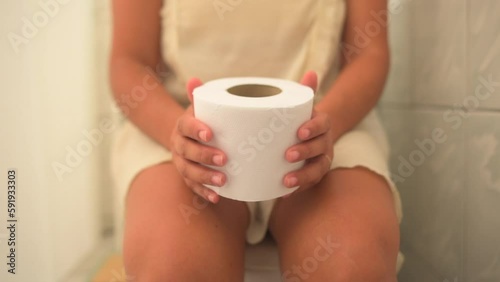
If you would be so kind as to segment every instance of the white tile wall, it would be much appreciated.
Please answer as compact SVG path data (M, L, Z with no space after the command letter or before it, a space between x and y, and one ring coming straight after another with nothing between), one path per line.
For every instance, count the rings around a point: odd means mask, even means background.
M466 229L466 248L465 281L471 281L492 282L500 280L500 222L499 217L500 195L500 127L491 125L500 124L500 113L478 113L470 116L467 121L466 126L467 135L465 151L467 156L466 173L467 194L465 225Z
M420 104L452 105L461 101L465 95L466 84L465 75L465 46L466 35L465 31L466 13L465 0L421 0L413 2L413 15L410 32L413 37L413 51L414 91L413 102Z
M458 282L487 282L500 281L500 177L500 0L420 0L410 2L409 24L405 26L399 17L394 20L391 33L392 57L398 59L407 56L408 70L401 65L396 67L388 82L386 92L381 104L381 110L392 148L391 171L397 174L401 156L409 156L417 147L412 141L428 137L430 131L437 127L443 128L448 136L448 141L436 147L436 151L403 182L398 184L403 201L404 217L401 227L402 233L402 249L406 254L406 262L398 277L401 282L425 281ZM472 113L462 117L457 109L465 105ZM484 85L488 79L494 82L490 85ZM409 53L404 47L409 41Z
M390 13L389 25L392 27L389 30L389 39L392 53L391 54L391 67L386 85L386 90L383 96L383 101L390 102L409 103L411 99L411 90L410 86L411 80L411 75L410 52L411 48L410 35L408 32L410 26L411 4L410 0L390 0L390 7L394 7L393 9L389 9Z
M406 225L407 229L403 234L412 241L411 245L412 249L437 269L439 274L448 277L458 276L461 271L461 263L463 259L463 206L464 182L463 168L464 164L463 143L463 135L460 129L456 130L451 129L450 125L444 120L441 111L416 111L415 116L416 123L414 130L414 141L424 142L426 140L426 147L429 153L420 166L415 168L415 176L413 186L414 191L411 200L414 204L413 209L407 212L414 215L415 221ZM432 141L433 132L438 130L442 130L447 137L445 142L441 143ZM413 143L413 148L408 158L411 162L417 164L415 157L418 151L422 152L426 151Z
M479 99L481 103L481 108L500 109L500 13L500 1L496 0L472 0L468 2L469 7L468 24L467 29L469 38L468 39L469 58L468 62L469 66L467 70L469 82L468 94L473 96L480 84L479 78L492 76L496 84L489 98L483 99ZM481 89L479 93L484 93L485 89Z

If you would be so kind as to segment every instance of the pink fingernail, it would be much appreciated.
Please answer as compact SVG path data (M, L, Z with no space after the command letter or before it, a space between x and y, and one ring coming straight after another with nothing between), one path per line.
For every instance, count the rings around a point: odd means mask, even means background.
M291 151L289 154L289 158L291 162L292 160L292 162L298 160L300 156L300 153L297 151Z
M311 133L312 132L308 129L303 129L302 131L302 135L303 139L309 138L309 137Z
M215 155L212 160L214 164L221 166L223 165L223 156L221 155Z
M215 204L216 196L213 194L209 194L208 197L209 201Z
M203 130L201 131L200 131L198 135L201 140L206 142L207 140L207 131Z
M287 181L286 186L290 188L295 187L297 185L298 181L297 177L293 177L295 176L291 177L288 177L286 183Z
M219 175L213 175L211 178L212 183L219 186L222 186L222 177Z

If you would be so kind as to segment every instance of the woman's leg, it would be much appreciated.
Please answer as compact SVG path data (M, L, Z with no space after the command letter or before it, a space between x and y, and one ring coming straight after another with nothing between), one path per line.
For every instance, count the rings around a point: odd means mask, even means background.
M283 280L288 282L305 281L396 282L396 261L399 248L399 228L391 191L386 181L380 176L366 169L358 167L350 169L336 169L329 172L317 186L277 202L271 218L270 227L279 247Z
M214 281L243 281L244 267L245 234L248 223L248 211L245 203L222 199L217 205L209 204L193 194L185 185L172 163L163 163L147 169L140 173L131 185L126 204L126 219L124 245L124 260L127 276L133 281L145 282L152 281L181 281L185 282Z

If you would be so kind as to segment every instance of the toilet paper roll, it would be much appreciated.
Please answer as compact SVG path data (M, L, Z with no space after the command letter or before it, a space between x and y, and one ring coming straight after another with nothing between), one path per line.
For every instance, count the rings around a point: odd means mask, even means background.
M226 183L223 187L207 186L223 197L243 201L260 201L272 199L283 196L292 192L298 188L286 188L283 184L283 178L286 173L301 168L304 162L290 163L285 160L285 150L298 142L297 130L303 123L311 118L314 94L312 89L292 81L278 79L251 77L237 77L220 79L209 82L195 89L193 93L194 113L195 117L209 126L213 132L213 138L208 145L218 148L225 152L228 158L227 164L223 167L211 167L225 173L227 177Z

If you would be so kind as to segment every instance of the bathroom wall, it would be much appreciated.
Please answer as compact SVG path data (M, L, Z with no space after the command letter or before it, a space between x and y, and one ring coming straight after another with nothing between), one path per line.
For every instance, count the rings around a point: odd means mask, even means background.
M392 148L391 171L401 193L404 209L404 218L401 225L402 239L401 247L406 256L406 262L398 277L400 282L475 282L500 281L500 144L500 17L500 0L395 0L402 8L391 14L392 69L383 99L379 106L389 135Z
M95 66L96 88L96 93L99 100L97 107L97 114L98 120L112 120L117 129L122 119L117 108L114 108L113 96L110 88L109 77L109 63L110 57L112 28L111 1L94 0L95 10L96 29L95 40ZM114 131L104 138L98 153L101 165L100 170L102 173L100 179L100 185L103 189L100 195L102 209L101 210L103 229L106 235L113 231L114 219L117 216L114 211L116 199L113 195L113 186L110 169L110 149L113 143Z
M112 120L118 130L120 124L124 119L119 110L115 105L109 81L109 63L111 51L112 35L112 1L105 1L95 0L96 22L96 39L95 43L96 49L96 75L97 79L96 88L101 101L99 105L98 114L99 119L108 119ZM115 244L114 249L121 250L124 214L123 213L123 199L120 198L118 192L114 190L114 184L111 175L110 156L110 152L113 142L115 136L115 132L113 132L103 140L103 144L100 148L101 168L103 172L101 179L101 186L105 188L101 192L102 213L105 233L114 237Z
M18 220L16 231L16 274L7 273L6 257L10 252L7 240L12 235L7 233L7 190L2 189L0 197L0 252L3 256L0 271L0 281L38 281L43 282L68 281L67 277L94 249L100 240L101 230L101 208L97 200L101 188L98 184L100 163L96 153L99 143L97 135L90 136L99 127L96 118L97 97L95 89L93 43L94 28L93 1L43 0L1 1L0 33L3 39L0 43L1 81L0 126L3 130L0 145L1 165L0 163L1 187L7 187L7 169L17 168L16 216Z

